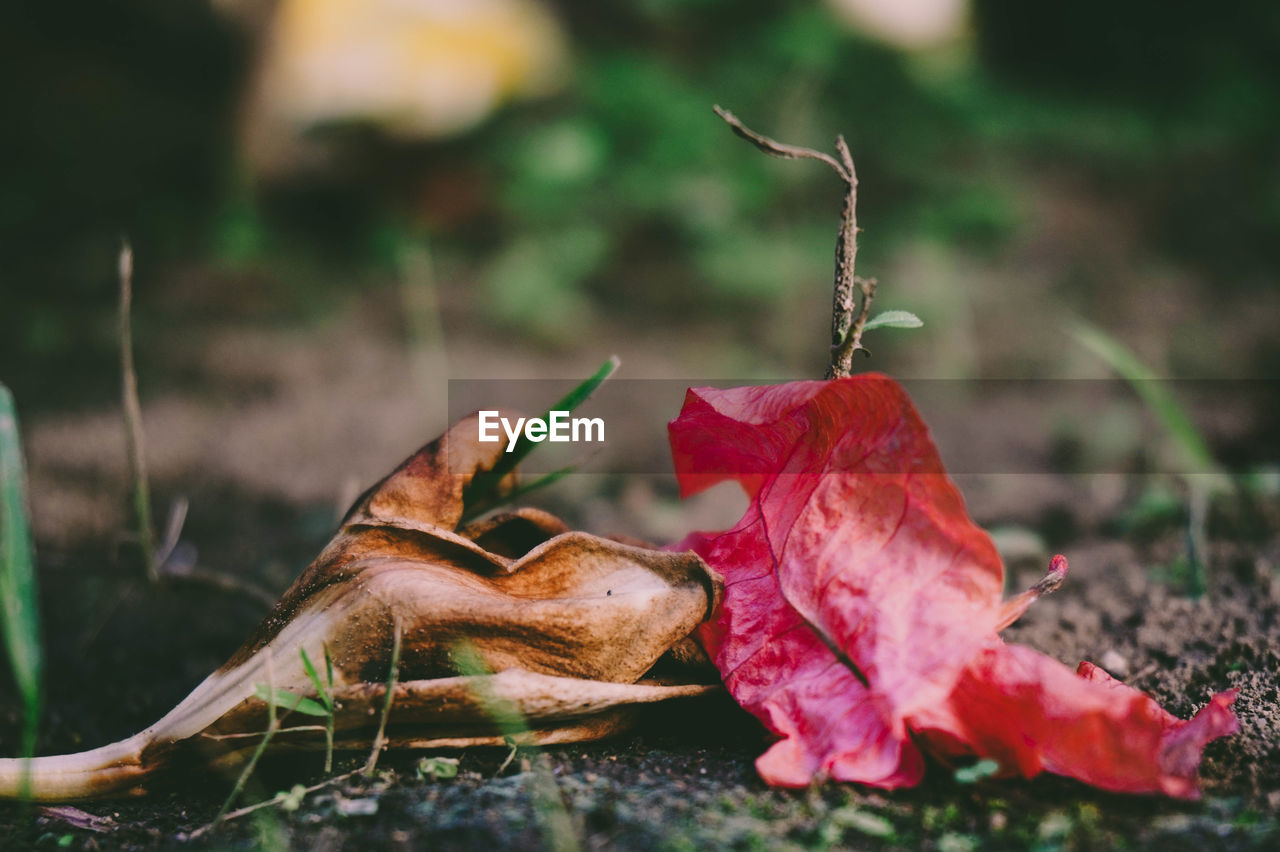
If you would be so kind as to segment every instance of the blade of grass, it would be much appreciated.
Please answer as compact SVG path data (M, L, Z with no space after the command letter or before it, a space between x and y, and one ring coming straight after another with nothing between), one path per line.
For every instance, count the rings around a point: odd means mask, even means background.
M270 689L264 684L258 683L255 687L255 695L263 701L283 709L287 712L297 712L307 715L319 717L328 715L328 711L320 703L282 688Z
M323 685L315 668L311 662L304 648L299 648L305 670L323 704L326 711L326 750L324 768L326 774L330 773L332 766L333 743L334 735L334 704L332 690L332 660L328 650L327 643L323 645L328 681L328 689Z
M438 289L430 245L424 235L407 233L403 229L393 226L384 231L398 265L405 337L414 386L419 396L425 421L423 425L434 431L448 426L443 421L444 407L439 402L447 396L448 364L445 345L445 333L440 313Z
M311 662L306 652L305 648L300 648L300 653L305 671L316 690L318 697L326 709L332 709L332 699L324 687L315 668Z
M1186 546L1190 564L1192 568L1187 591L1192 598L1200 597L1209 591L1207 571L1205 567L1208 563L1208 516L1212 493L1212 484L1205 481L1205 477L1192 475L1185 477L1189 491L1188 496L1188 523L1186 537Z
M133 489L133 503L137 537L146 577L154 585L165 579L208 585L223 591L243 595L261 602L268 608L274 605L277 597L253 584L224 573L188 568L180 572L165 572L165 564L178 544L188 508L186 500L181 498L174 503L164 541L158 546L153 522L149 480L146 462L146 442L134 363L131 314L132 296L133 252L126 240L122 244L118 259L120 286L119 332L121 347L122 405L126 431L127 450Z
M1193 466L1195 472L1221 472L1201 434L1158 375L1144 364L1126 347L1096 327L1083 323L1077 323L1070 327L1071 333L1079 343L1102 360L1128 383L1143 402L1153 413L1184 455L1184 461Z
M223 815L222 822L227 823L247 815L255 814L265 809L280 806L290 793L281 792L270 798L241 808L234 811L230 811ZM310 786L302 787L297 794L302 797L350 779L359 774L360 770L352 771L324 780ZM213 822L199 828L187 835L186 840L195 840L207 833L216 826Z
M532 745L529 729L523 717L512 703L493 693L486 681L477 681L476 690L479 699L484 706L485 712L505 738L519 745ZM482 678L493 674L470 642L460 641L454 647L452 656L455 667L459 673L467 677Z
M1082 322L1077 322L1068 329L1079 343L1102 360L1128 383L1143 402L1153 413L1179 449L1191 470L1180 475L1189 490L1189 513L1187 533L1187 553L1190 570L1188 593L1193 598L1199 597L1209 590L1207 520L1209 503L1213 495L1230 489L1231 481L1218 464L1200 432L1157 374L1143 363L1133 352L1098 328Z
M470 518L496 505L495 494L498 484L538 445L521 434L517 437L513 450L504 453L492 469L476 475L464 492L464 518ZM549 419L551 411L575 411L602 384L619 368L620 361L616 355L606 360L596 372L578 385L541 415L543 420ZM563 469L546 476L554 478L541 482L540 486L549 484L571 470Z
M134 364L131 315L133 260L132 247L124 241L119 254L120 302L119 327L121 350L122 401L126 430L127 447L134 488L134 509L139 545L147 577L153 584L159 580L158 566L155 557L155 535L151 512L149 484L145 455L145 439Z
M462 522L473 520L477 515L503 504L509 504L533 492L549 486L576 470L576 466L567 466L545 474L526 484L521 484L504 495L500 501L488 502L463 515Z
M260 759L265 752L269 743L281 726L276 713L276 702L267 700L268 724L259 743L238 778L233 788L209 827L220 824L252 775ZM269 695L274 694L274 670L269 649L265 659L268 678L267 691Z
M26 499L25 477L18 424L13 398L7 387L0 383L0 609L5 644L18 690L23 700L24 718L22 757L33 757L41 705L43 663L37 589ZM22 787L29 790L27 778Z
M327 642L323 644L323 648L329 699L330 714L326 724L326 752L324 770L326 774L332 771L334 740L334 727L335 727L333 694L334 690L334 677L332 657Z
M326 680L331 696L334 688L334 673L332 656L327 644L327 641L323 645L324 659L326 667Z
M535 753L530 765L532 776L531 794L537 819L546 839L548 848L561 852L570 852L581 848L576 829L566 807L559 787L542 754L534 745L533 736L523 716L513 704L495 693L484 678L492 673L472 644L462 641L454 645L452 657L457 670L465 676L476 678L476 694L486 713L513 748L502 768L509 764L518 748L528 748Z
M367 761L362 771L365 777L371 777L375 769L379 756L386 743L385 731L393 702L395 689L399 675L399 665L402 641L400 620L397 616L393 625L394 634L391 660L386 683L386 691L378 729Z

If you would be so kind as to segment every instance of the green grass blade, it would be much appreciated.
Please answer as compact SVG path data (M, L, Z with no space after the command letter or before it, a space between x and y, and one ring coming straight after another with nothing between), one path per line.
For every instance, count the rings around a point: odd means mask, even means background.
M1201 434L1189 417L1157 375L1137 358L1130 350L1098 328L1084 323L1078 323L1070 327L1071 333L1079 343L1102 360L1126 381L1154 414L1171 437L1195 472L1219 472L1219 468Z
M120 297L119 327L121 350L122 400L128 456L134 488L134 509L139 545L147 577L153 584L159 580L159 568L155 559L155 537L146 459L146 445L134 363L131 312L133 256L131 248L127 242L122 245L119 257Z
M289 712L297 712L307 715L321 717L328 716L329 712L326 708L316 701L281 688L270 689L266 684L258 683L255 687L255 695L272 706L281 708Z
M531 733L523 716L511 702L492 693L484 681L477 681L476 689L477 696L483 705L486 713L504 737L520 745L531 745ZM473 678L483 678L494 674L480 656L474 645L464 640L455 644L452 655L454 666L461 675Z
M370 753L362 772L365 777L372 777L381 752L386 745L385 731L393 704L395 691L399 676L400 657L402 648L402 634L399 618L395 617L393 628L393 638L392 653L386 682L384 699L379 724Z
M24 705L23 757L33 756L40 710L43 669L43 648L41 644L37 589L26 499L25 478L17 418L13 398L6 386L0 383L0 619L5 644L18 690Z
M551 410L558 410L573 411L589 398L595 390L616 372L620 364L620 359L615 355L606 360L591 377L585 380L556 404ZM529 445L525 454L535 445L527 441Z
M1188 593L1194 598L1204 595L1211 586L1208 574L1208 537L1207 528L1208 504L1212 494L1229 490L1232 481L1218 465L1202 435L1156 373L1141 362L1133 352L1098 328L1078 322L1068 328L1079 343L1098 357L1129 383L1146 406L1151 410L1180 451L1190 470L1181 475L1191 493L1187 534L1187 556L1189 567Z
M504 497L504 501L509 503L552 484L576 470L576 466L567 466L543 475L528 483L519 486Z
M332 700L328 692L324 687L315 668L311 662L304 648L300 648L300 653L305 671L316 690L316 692L325 707L326 711L332 711Z
M334 746L335 720L334 713L334 676L332 656L326 642L322 644L326 671L329 715L326 721L326 749L324 767L324 771L326 775L330 773L332 769Z
M538 444L521 435L516 438L514 449L504 454L491 470L480 473L475 476L464 493L464 517L472 517L492 507L494 495L498 485ZM550 418L550 411L575 411L605 381L617 370L621 360L612 355L596 372L573 389L542 415L543 420Z
M496 695L485 679L493 674L473 644L463 640L454 644L452 656L455 667L462 675L475 679L474 690L487 715L507 741L513 746L513 756L517 746L538 752L532 732L520 711L513 703ZM582 849L575 825L565 805L565 801L554 776L540 753L536 753L531 765L533 773L533 783L531 791L536 817L549 849L567 852Z

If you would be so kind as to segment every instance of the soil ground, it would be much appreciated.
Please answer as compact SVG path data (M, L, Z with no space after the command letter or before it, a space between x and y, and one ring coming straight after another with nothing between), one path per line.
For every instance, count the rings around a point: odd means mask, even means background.
M75 828L54 812L40 812L33 822L20 806L6 805L0 816L7 848L267 848L340 849L357 843L368 848L540 848L556 838L538 790L549 770L580 843L588 848L1118 848L1274 848L1280 805L1280 724L1275 693L1280 666L1280 584L1243 563L1231 567L1212 598L1195 602L1125 576L1123 566L1109 562L1123 550L1101 543L1076 558L1083 566L1063 593L1043 602L1007 636L1066 658L1106 659L1180 716L1194 712L1214 690L1236 687L1242 732L1209 747L1203 769L1205 796L1199 803L1107 794L1047 775L1029 783L991 780L965 784L937 765L918 789L885 793L837 783L802 791L770 789L756 777L752 762L768 741L758 726L727 699L706 699L656 711L637 732L623 739L519 756L504 770L501 749L458 753L459 775L448 780L417 777L417 754L388 755L374 780L354 779L311 794L293 813L271 808L191 842L184 837L213 818L232 779L198 773L172 780L169 790L144 799L80 803L83 810L107 821L97 832ZM134 664L95 673L85 658L55 656L56 669L78 686L57 686L51 700L52 738L88 744L131 731L130 722L155 716L176 693L163 679L147 688L147 668ZM257 797L322 780L315 757L269 761L257 774ZM169 647L179 650L204 627L195 601L175 595L158 607L196 625ZM123 695L110 695L126 677L136 681ZM346 759L357 766L364 754Z
M1118 848L1274 848L1280 837L1280 522L1273 497L1246 494L1217 501L1210 519L1210 594L1192 600L1175 569L1185 541L1181 523L1119 524L1149 482L1120 476L960 476L974 518L999 532L1014 590L1038 580L1052 547L1069 555L1068 583L1004 634L1071 664L1088 658L1150 693L1177 716L1191 716L1215 691L1237 688L1241 733L1208 746L1203 767L1204 797L1195 802L1106 794L1060 778L962 783L946 767L934 766L920 788L890 793L834 783L801 791L770 789L754 774L753 761L768 742L762 729L724 697L657 709L632 735L611 741L520 754L506 766L502 749L461 752L457 778L418 778L416 754L387 754L375 778L348 780L311 793L292 811L270 807L192 840L189 835L212 820L229 791L232 778L194 771L147 798L78 803L84 814L0 805L0 846L7 848L538 848L566 838L544 793L549 772L568 817L568 836L589 848ZM195 349L176 349L169 368L188 382L144 394L157 507L181 493L192 501L184 539L199 548L198 564L280 592L328 539L338 506L443 425L439 411L424 410L414 393L413 359L379 339L386 308L373 304L364 314L305 336L244 327L207 333ZM141 580L134 548L120 536L126 527L123 437L116 412L48 412L26 423L49 673L40 754L83 750L130 735L158 718L235 649L266 610L260 601L186 584L149 585ZM585 529L672 540L691 527L714 528L733 521L742 504L704 500L678 511L670 478L581 476L563 482L536 499ZM583 375L593 366L516 357L496 340L480 339L449 356L477 376L518 365L526 374ZM322 780L318 756L268 760L256 774L246 802ZM670 364L696 344L674 332L668 340L647 337L637 351L666 353L666 363L629 362L634 375L674 375ZM7 686L0 696L0 753L16 753L20 706Z

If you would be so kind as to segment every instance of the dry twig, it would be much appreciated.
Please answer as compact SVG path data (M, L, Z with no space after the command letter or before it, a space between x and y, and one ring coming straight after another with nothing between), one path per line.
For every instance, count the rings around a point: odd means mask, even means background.
M134 488L134 506L139 546L147 578L153 585L163 581L178 581L205 585L226 592L250 598L270 608L276 602L276 596L256 585L230 575L188 567L182 570L171 569L168 563L178 545L189 506L186 498L178 497L172 505L163 542L157 545L151 507L149 479L146 461L146 444L133 353L132 324L132 297L133 253L130 244L124 241L118 259L120 290L119 328L121 347L122 400L130 470Z
M387 722L393 702L396 686L399 676L399 669L402 641L401 620L397 615L393 621L393 645L384 700L378 728L372 745L370 754L362 771L367 778L373 775L380 754L387 744L386 732Z
M810 159L822 162L832 168L845 184L846 190L836 248L831 335L831 362L826 378L841 378L851 375L853 353L859 350L869 354L861 342L862 332L868 318L876 284L875 279L863 279L856 276L857 232L856 209L858 180L851 154L843 136L836 136L836 151L838 158L812 149L784 144L750 130L733 114L717 105L713 109L738 135L769 155L784 159ZM855 287L861 294L861 306L855 317L854 304Z

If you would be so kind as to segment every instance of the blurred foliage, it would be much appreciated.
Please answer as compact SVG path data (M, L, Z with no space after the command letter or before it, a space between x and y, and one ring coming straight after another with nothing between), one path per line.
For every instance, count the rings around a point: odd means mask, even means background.
M252 322L282 308L320 313L353 284L388 279L403 240L427 232L457 286L474 281L476 318L553 345L599 314L632 321L697 322L779 304L799 293L826 293L841 187L819 166L769 161L735 139L709 109L720 102L757 130L789 142L826 148L838 132L849 138L861 177L862 270L872 275L904 242L922 240L996 253L1019 228L1038 173L1053 170L1131 204L1151 246L1225 287L1267 284L1275 271L1280 202L1280 11L1262 0L1194 10L1157 2L1045 4L974 0L972 40L922 54L906 54L849 32L822 5L763 0L643 0L606 4L572 0L558 5L576 55L570 85L553 99L510 108L470 135L435 143L403 143L361 127L328 127L313 134L329 148L324 168L268 177L245 174L236 156L236 115L254 64L252 36L215 16L198 0L99 0L54 6L19 0L4 11L0 50L13 61L0 96L9 117L0 145L4 168L0 218L4 310L0 312L0 375L19 391L53 402L113 396L112 257L123 230L138 248L138 335L145 351L149 329L172 319L187 323L202 297L181 294L194 278L233 282L233 306Z
M43 688L44 652L41 636L37 582L30 534L25 472L18 421L13 398L6 386L0 383L0 633L24 713L21 757L34 756L41 709ZM29 791L25 779L22 783L25 796Z

